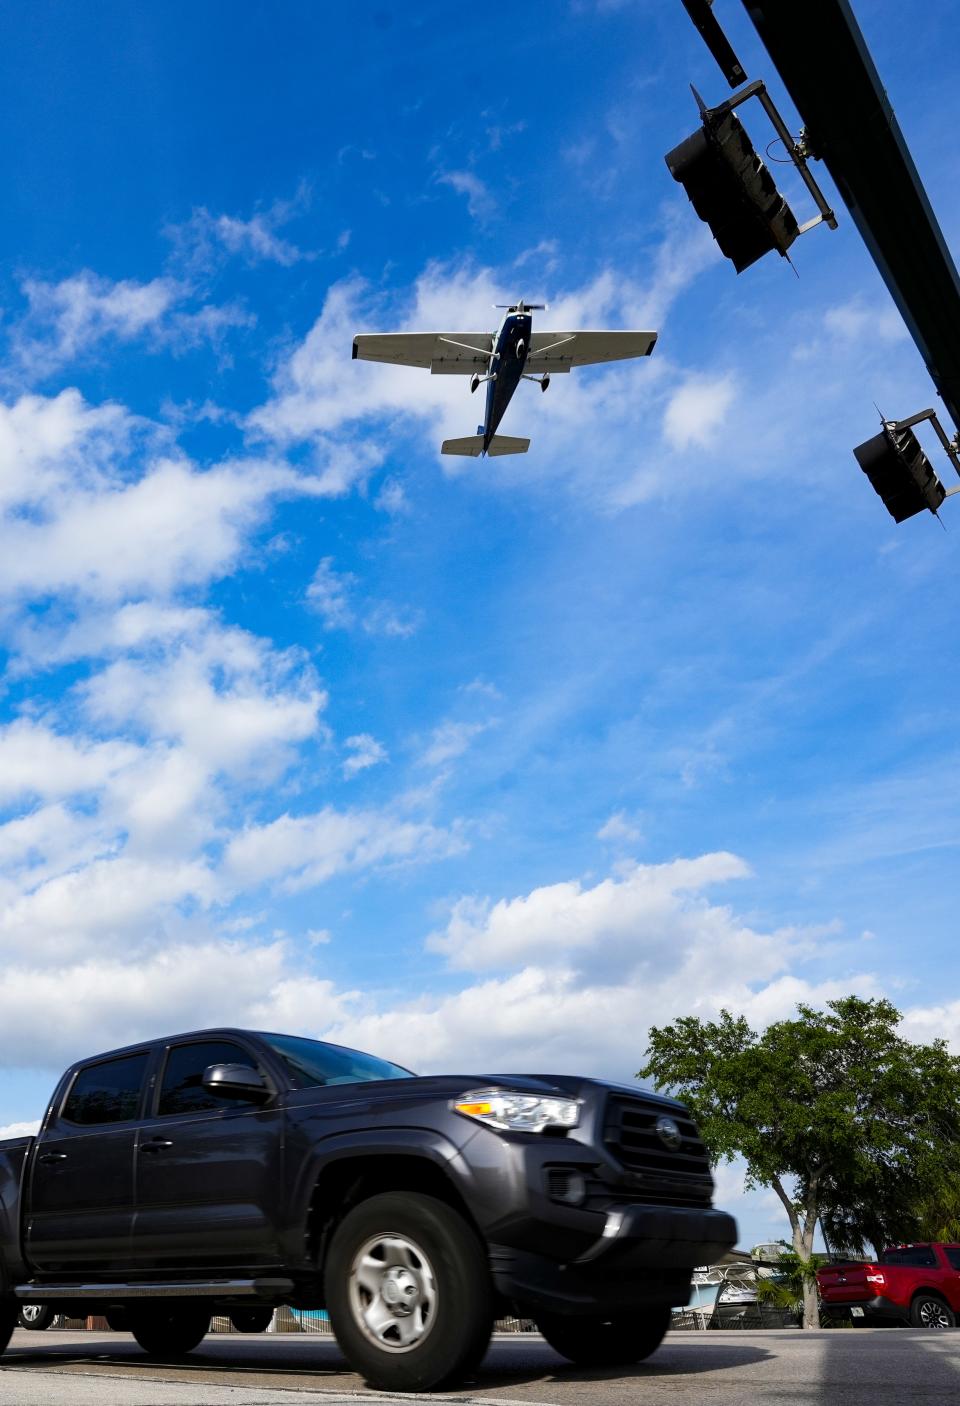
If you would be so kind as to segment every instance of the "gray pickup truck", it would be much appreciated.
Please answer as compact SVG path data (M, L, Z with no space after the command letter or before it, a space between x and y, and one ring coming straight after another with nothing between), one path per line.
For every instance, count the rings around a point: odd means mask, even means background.
M379 1389L424 1391L454 1382L479 1364L498 1314L532 1318L555 1349L575 1363L605 1365L638 1361L659 1346L674 1306L688 1302L692 1267L718 1258L736 1242L734 1219L711 1206L712 1176L698 1132L682 1105L639 1089L564 1075L452 1075L423 1077L358 1051L294 1036L218 1028L149 1041L78 1062L59 1081L36 1137L0 1141L0 1353L8 1346L21 1304L46 1305L65 1315L100 1314L156 1357L181 1356L199 1345L215 1312L253 1323L276 1305L327 1310L339 1345L353 1367Z

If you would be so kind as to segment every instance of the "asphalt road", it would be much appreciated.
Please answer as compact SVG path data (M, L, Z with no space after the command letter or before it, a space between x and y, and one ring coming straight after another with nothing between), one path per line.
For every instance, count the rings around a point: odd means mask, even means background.
M455 1392L432 1398L457 1406L483 1401L512 1406L548 1403L552 1406L721 1406L874 1406L878 1403L949 1402L960 1395L960 1331L860 1330L675 1333L649 1361L630 1370L586 1371L571 1368L536 1336L496 1338L475 1381ZM190 1358L175 1366L151 1364L126 1335L18 1331L0 1363L0 1400L4 1406L257 1406L355 1406L364 1399L387 1403L395 1398L367 1392L361 1379L349 1371L333 1340L304 1335L210 1336Z

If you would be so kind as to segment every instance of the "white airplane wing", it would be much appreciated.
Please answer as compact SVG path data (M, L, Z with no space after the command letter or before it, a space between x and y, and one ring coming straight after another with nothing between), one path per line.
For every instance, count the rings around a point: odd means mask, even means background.
M493 338L490 332L461 332L419 333L369 333L356 335L353 340L353 358L424 368L436 374L471 374L486 371L493 348Z
M577 331L537 331L532 334L525 370L531 373L548 373L567 372L575 367L647 356L653 351L658 333L646 331L617 331L581 330Z

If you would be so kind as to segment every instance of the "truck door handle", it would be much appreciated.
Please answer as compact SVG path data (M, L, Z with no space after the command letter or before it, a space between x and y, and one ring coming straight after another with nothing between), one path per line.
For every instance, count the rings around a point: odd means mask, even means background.
M152 1153L174 1146L172 1141L159 1138L156 1138L141 1144L139 1148L139 1153Z
M40 1156L39 1161L46 1164L59 1163L67 1160L67 1154L62 1152L50 1152Z

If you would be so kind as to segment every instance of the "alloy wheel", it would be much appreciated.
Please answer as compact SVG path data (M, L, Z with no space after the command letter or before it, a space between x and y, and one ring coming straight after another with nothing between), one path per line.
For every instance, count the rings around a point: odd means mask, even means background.
M951 1327L950 1317L944 1305L939 1300L928 1299L920 1301L918 1315L923 1327L939 1329L947 1329Z

